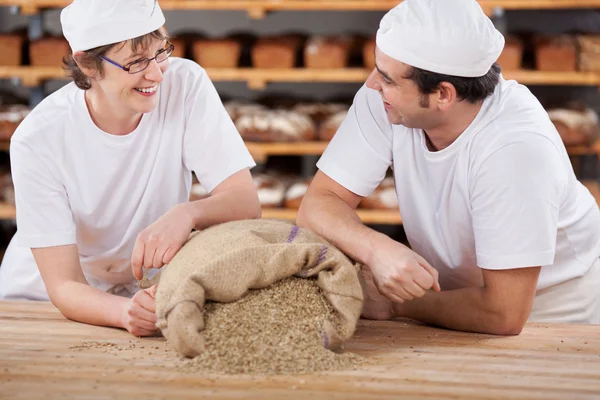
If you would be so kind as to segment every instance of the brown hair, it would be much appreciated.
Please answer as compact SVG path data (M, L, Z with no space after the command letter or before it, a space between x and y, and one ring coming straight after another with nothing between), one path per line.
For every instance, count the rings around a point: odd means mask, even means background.
M425 108L429 106L427 94L433 93L439 86L441 82L450 82L456 89L459 100L465 100L473 104L490 96L494 91L499 81L501 70L500 66L495 62L483 77L469 78L451 76L432 72L413 67L406 78L415 82L419 89L422 95L420 105Z
M98 47L84 51L82 55L78 57L77 61L85 68L95 69L102 78L104 72L103 67L103 60L99 57L105 55L113 48L118 46L122 47L129 43L133 51L148 48L153 39L164 40L168 40L168 36L166 28L162 27L152 32L123 42ZM72 55L68 55L63 58L63 68L68 76L73 79L77 87L83 90L87 90L91 88L91 78L82 71Z

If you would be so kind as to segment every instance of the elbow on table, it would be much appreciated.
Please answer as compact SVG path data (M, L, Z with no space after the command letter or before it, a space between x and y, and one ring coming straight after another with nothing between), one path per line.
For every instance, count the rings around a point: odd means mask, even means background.
M504 336L516 336L521 333L527 321L527 316L523 313L511 311L507 311L496 314L495 318L492 319L486 333Z

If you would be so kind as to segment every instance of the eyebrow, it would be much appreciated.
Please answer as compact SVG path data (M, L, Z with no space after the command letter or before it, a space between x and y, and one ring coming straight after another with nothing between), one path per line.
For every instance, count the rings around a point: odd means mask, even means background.
M387 73L383 71L376 65L375 67L377 70L384 78L392 83L396 83L395 82Z
M143 54L139 53L135 53L125 59L124 63L131 63L135 61L146 58ZM164 50L165 47L161 47L155 52L157 53L162 50ZM169 42L168 39L165 39L165 45Z

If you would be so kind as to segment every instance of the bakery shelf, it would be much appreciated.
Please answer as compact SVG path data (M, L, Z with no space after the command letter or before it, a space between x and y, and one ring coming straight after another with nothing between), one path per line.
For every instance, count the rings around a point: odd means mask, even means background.
M388 10L398 4L399 0L160 0L162 9L183 10L246 10L251 18L261 18L271 11L295 10L293 11L314 10L321 11L330 10L347 11ZM556 9L579 8L600 8L600 0L531 0L527 1L519 0L478 0L483 9L490 15L495 7L506 9ZM62 8L71 1L65 0L0 0L0 5L9 6L19 6L23 14L29 15L38 13L40 9L51 8Z
M207 72L212 81L238 81L247 82L249 88L254 89L264 89L267 83L272 82L331 82L354 83L364 82L369 75L369 71L363 68L329 69L311 69L305 68L283 69L262 69L248 68L226 69L212 69L208 68Z
M256 162L264 164L269 156L315 155L318 156L322 154L328 145L328 142L320 141L312 142L267 143L251 142L245 142L246 145ZM567 150L570 156L594 155L595 154L600 155L600 140L591 145L569 146ZM8 151L10 148L10 141L6 140L0 140L0 151Z
M260 163L264 163L269 156L294 155L321 155L329 143L324 141L304 142L269 143L253 142L246 141L246 145L256 162ZM570 156L594 155L595 154L600 155L600 140L599 140L590 145L568 146L567 150Z
M600 139L590 145L567 146L568 155L572 156L593 155L594 154L600 155Z
M398 225L402 223L402 221L398 210L368 210L358 209L357 213L363 222L367 224L383 224ZM297 210L293 209L263 208L262 213L263 218L271 218L291 220L294 221L297 215Z
M358 214L363 222L369 224L401 224L401 218L397 210L358 210ZM293 209L263 208L263 218L268 218L283 219L295 221L297 213L297 210ZM16 216L16 211L14 206L6 203L0 203L0 219L4 220L9 219L14 219Z
M327 146L329 142L316 141L312 142L302 142L280 143L271 143L245 142L248 149L257 163L264 163L269 156L288 155L321 155Z
M22 85L29 87L35 87L47 80L54 79L67 79L66 75L61 67L42 67L20 66L16 67L10 66L0 66L0 78L5 78L18 79Z
M529 70L505 70L502 72L505 79L513 79L522 84L531 85L561 85L584 86L600 86L600 73L584 72L552 72Z
M303 68L287 69L256 69L252 68L214 69L208 68L207 72L212 81L236 81L247 82L250 88L263 89L268 82L335 82L358 83L365 82L370 72L363 68L331 69L324 70ZM563 85L600 86L600 74L596 73L576 72L549 72L529 70L508 70L503 72L506 79L515 79L523 84L540 85ZM18 67L0 66L0 78L13 78L21 80L22 84L26 86L37 86L44 81L50 79L67 79L61 67L42 67L22 66Z

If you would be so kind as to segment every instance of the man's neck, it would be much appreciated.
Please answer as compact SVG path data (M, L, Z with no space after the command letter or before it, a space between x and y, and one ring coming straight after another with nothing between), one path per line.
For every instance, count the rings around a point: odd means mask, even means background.
M424 130L427 141L427 145L430 151L440 151L450 146L471 124L478 114L482 106L483 100L475 104L470 103L458 104L446 120L442 124L430 129Z
M115 135L126 135L134 131L141 120L142 114L132 114L123 110L116 109L110 106L110 102L100 94L95 94L90 91L86 91L84 96L88 110L93 121L96 126L103 131Z

